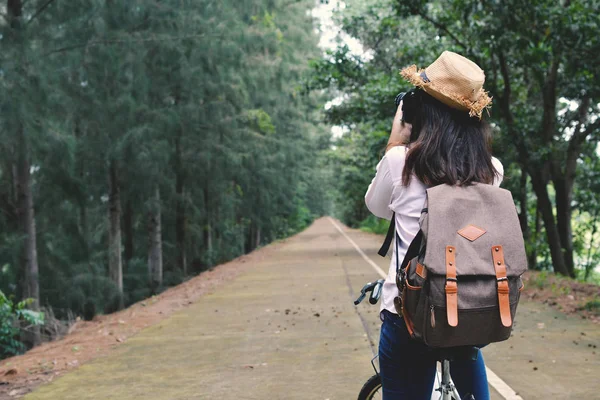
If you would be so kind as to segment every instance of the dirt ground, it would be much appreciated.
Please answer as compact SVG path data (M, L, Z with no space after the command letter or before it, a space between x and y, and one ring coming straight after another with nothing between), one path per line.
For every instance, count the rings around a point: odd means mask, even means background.
M579 315L582 319L586 319L595 323L600 323L600 286L593 284L580 282L545 272L529 271L524 276L525 287L524 294L528 299L544 304L548 305L566 314L573 315Z
M180 285L167 290L161 294L137 303L122 311L108 315L98 315L91 321L78 321L71 327L67 336L59 340L43 344L22 355L0 361L0 399L17 399L30 392L38 386L51 381L57 377L93 359L107 354L112 350L140 331L159 322L174 313L194 303L200 297L211 292L216 287L235 278L254 262L266 257L278 248L284 241L262 248L205 272Z
M266 247L217 267L159 295L135 304L123 311L105 316L98 316L92 321L79 321L71 327L70 334L60 340L44 344L23 355L0 361L0 398L6 399L20 398L40 385L51 381L60 375L98 357L105 355L143 329L161 321L175 312L193 304L200 297L213 291L216 287L233 279L243 272L255 261L263 259L276 251L283 242ZM530 299L553 307L567 314L576 314L595 323L600 323L600 309L584 305L599 300L600 288L596 285L575 282L549 274L530 271L525 276L526 287L523 293Z

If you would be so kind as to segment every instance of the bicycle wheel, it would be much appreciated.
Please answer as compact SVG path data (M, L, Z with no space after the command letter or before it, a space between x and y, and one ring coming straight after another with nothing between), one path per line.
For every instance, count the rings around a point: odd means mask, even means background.
M358 396L358 400L378 400L382 399L382 387L380 375L376 374L369 378L363 386Z

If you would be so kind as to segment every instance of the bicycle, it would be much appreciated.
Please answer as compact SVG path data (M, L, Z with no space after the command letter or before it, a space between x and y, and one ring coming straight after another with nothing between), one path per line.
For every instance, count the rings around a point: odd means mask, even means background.
M438 386L433 392L439 392L439 400L476 400L472 394L463 399L459 394L451 379L450 372L450 361L460 358L467 357L471 359L476 359L478 352L477 347L468 347L464 348L436 349L436 360L441 363L441 379L439 379ZM375 364L375 360L379 356L375 356L371 361L375 374L366 381L359 393L357 400L373 400L382 398L382 387L381 378ZM369 303L373 305L377 303L381 297L382 287L384 280L380 279L376 281L367 283L361 290L361 294L354 302L355 305L359 305L370 291Z

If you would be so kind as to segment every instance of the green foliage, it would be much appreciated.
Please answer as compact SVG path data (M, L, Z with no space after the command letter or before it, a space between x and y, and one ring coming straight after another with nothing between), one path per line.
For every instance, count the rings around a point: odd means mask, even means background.
M65 303L61 302L52 304L56 307L63 310L70 310L76 315L81 315L87 320L91 320L97 312L111 312L118 309L119 299L120 294L117 287L111 280L104 276L88 272L73 276L69 282L69 289L64 296ZM58 316L65 317L64 313L57 313Z
M578 260L581 272L578 277L583 280L600 283L600 241L600 157L597 152L591 152L590 154L582 158L577 173L577 182L574 193L575 210L574 217L574 247L579 255Z
M25 329L34 325L43 325L44 321L44 313L33 311L27 308L34 300L28 299L16 303L10 298L0 291L0 360L17 354L21 354L26 348L18 339L21 332L21 326L26 325Z
M336 149L330 152L329 159L336 185L335 210L336 215L348 225L356 227L370 214L364 203L364 195L375 171L375 166L382 152L384 144L387 140L385 131L373 129L373 125L365 125L340 138L336 143Z
M597 298L587 302L584 306L585 309L591 311L595 311L600 310L600 299L598 298Z
M360 227L361 230L366 232L384 235L387 233L389 226L389 221L382 219L376 217L371 215L361 222Z
M322 153L330 148L330 133L323 124L319 109L323 98L303 90L308 73L308 61L320 56L312 19L307 13L314 5L314 1L165 0L158 5L141 0L118 2L104 0L55 2L33 0L25 2L4 2L0 8L6 12L8 4L24 4L21 16L3 13L0 28L0 154L3 160L0 170L0 289L21 298L24 269L22 264L25 236L20 225L14 170L20 148L31 164L41 301L63 319L71 311L87 319L118 308L121 300L127 305L179 283L190 276L306 227L316 217L329 213L330 197L323 189L330 178ZM108 277L109 177L113 173L118 196L123 264L123 296ZM149 215L161 209L163 285L155 288L148 275ZM18 143L15 134L22 126L27 146ZM41 10L33 21L24 21Z

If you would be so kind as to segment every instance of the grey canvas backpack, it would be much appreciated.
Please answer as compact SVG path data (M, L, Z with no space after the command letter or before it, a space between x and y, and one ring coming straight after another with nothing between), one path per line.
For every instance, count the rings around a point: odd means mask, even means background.
M420 220L420 230L410 245L402 263L397 259L397 276L396 281L400 294L394 301L397 312L404 317L406 325L412 337L423 341L430 347L445 347L482 345L508 339L510 336L521 291L523 287L521 276L527 269L527 264L524 243L514 202L509 191L487 184L475 184L468 186L440 185L427 190L427 201ZM396 258L399 239L396 234ZM389 237L386 241L389 247Z

